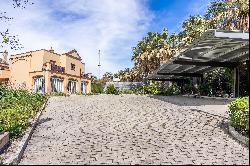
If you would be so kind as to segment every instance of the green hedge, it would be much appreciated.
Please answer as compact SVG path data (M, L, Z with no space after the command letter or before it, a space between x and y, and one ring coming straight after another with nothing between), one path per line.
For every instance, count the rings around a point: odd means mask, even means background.
M169 96L173 95L177 95L181 94L181 92L180 87L176 84L172 84L172 85L168 87L164 93L165 95Z
M235 128L238 131L244 135L248 136L249 130L249 97L241 97L239 98L238 98L234 101L233 101L228 105L229 109L229 113L230 121L231 126Z
M132 90L134 94L150 94L157 95L161 93L161 91L158 83L152 82L154 83L152 83L148 85L143 86L143 87L136 88Z
M133 90L127 89L122 89L124 90L119 90L119 94L133 94L134 93Z
M91 90L93 94L99 94L104 93L104 86L100 83L92 83L91 86Z
M109 94L118 94L119 92L119 90L112 84L108 86L107 85L106 93Z
M49 95L45 95L37 93L32 93L22 89L14 90L0 85L0 132L6 132L6 131L10 132L10 137L12 138L16 138L20 136L25 130L28 126L28 120L36 115L37 112L45 102L47 100L48 96Z

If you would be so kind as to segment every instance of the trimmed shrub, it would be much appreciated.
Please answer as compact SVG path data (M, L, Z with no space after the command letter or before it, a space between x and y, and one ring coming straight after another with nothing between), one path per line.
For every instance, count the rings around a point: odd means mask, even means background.
M92 83L91 86L91 90L93 94L100 94L104 92L104 86L102 84L98 83Z
M133 94L134 93L133 90L127 89L122 89L124 90L119 90L119 93L122 94Z
M181 93L180 89L176 84L172 84L171 86L166 89L165 94L166 95L170 95L168 96L175 95L179 95Z
M249 131L249 97L241 97L239 98L238 98L234 101L233 101L228 105L229 109L229 113L230 121L231 126L233 127L242 134L249 137L248 135Z
M139 94L150 94L157 95L161 94L161 92L159 84L157 82L153 82L149 85L146 85L142 87L136 88L132 90L134 92L132 93Z
M119 91L118 90L114 85L109 85L108 87L107 85L106 93L109 94L118 94Z

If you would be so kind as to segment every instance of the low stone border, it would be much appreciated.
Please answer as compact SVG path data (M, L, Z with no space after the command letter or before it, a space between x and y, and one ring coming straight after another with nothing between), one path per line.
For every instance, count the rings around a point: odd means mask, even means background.
M217 97L202 96L196 95L182 95L180 96L187 97L191 97L205 99L212 99L221 100L225 100L232 101L236 99L237 98L231 98Z
M3 132L5 133L0 133L0 154L8 147L10 143L9 138L9 132Z
M30 139L37 125L41 115L46 106L49 99L49 97L46 102L43 105L37 115L34 119L31 124L33 125L26 130L26 134L23 137L18 146L17 150L15 154L4 161L3 162L2 164L5 165L18 165L18 164L20 161L27 146L28 142Z
M237 140L241 143L244 144L244 145L249 147L249 138L246 137L241 134L234 129L234 127L232 127L229 123L229 133Z

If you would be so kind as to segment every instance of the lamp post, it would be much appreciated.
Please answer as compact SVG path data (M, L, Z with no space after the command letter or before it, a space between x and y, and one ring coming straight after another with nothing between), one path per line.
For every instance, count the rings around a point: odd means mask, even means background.
M99 80L101 80L101 68L100 55L100 51L101 53L100 49L98 53L99 57L99 62L98 66L99 74Z

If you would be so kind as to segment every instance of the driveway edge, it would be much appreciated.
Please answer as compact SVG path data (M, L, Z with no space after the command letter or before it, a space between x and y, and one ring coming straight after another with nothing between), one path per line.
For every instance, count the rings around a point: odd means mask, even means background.
M48 97L47 101L43 104L40 110L34 119L32 123L31 127L28 128L25 135L23 137L21 141L18 146L16 153L12 156L5 160L2 164L5 165L18 165L18 164L20 161L26 148L31 137L33 133L44 110L47 104L50 97Z
M229 123L229 133L237 140L244 145L248 147L249 147L249 138L246 137L241 134L234 129L234 127L232 127Z

